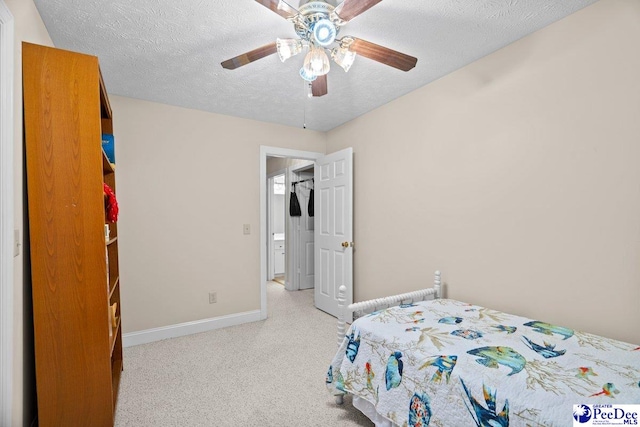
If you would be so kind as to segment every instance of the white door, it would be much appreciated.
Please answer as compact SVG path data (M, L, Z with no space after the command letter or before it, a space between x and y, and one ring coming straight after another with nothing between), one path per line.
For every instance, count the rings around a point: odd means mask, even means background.
M298 268L297 273L299 288L301 290L314 288L314 265L315 259L314 233L315 215L310 217L308 211L312 186L314 185L312 181L306 181L297 185L297 193L301 208L302 214L298 219L298 252L297 256L298 260ZM309 173L309 177L306 172L300 175L302 179L309 179L314 177Z
M348 148L323 157L317 160L314 172L315 196L315 304L317 308L337 317L338 313L338 290L343 284L346 289L346 304L351 304L353 300L353 265L352 228L353 224L352 175L352 148Z

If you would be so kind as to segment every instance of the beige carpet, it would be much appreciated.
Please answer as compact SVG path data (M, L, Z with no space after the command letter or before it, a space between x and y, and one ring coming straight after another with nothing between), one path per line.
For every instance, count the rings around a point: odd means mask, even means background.
M371 422L351 405L351 399L346 399L343 406L336 405L325 387L325 374L336 347L336 320L313 307L313 290L290 292L272 281L268 285L268 320L128 348L124 350L124 366L116 414L116 426L146 427L191 426L214 427L237 426L285 427L304 426L373 426Z

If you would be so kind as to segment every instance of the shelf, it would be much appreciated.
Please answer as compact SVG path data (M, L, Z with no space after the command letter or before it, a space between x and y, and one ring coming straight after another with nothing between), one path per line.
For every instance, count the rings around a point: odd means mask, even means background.
M102 151L102 156L103 172L104 174L115 173L114 165L112 165L109 161L107 156L103 149Z
M104 427L114 425L114 409L122 368L122 315L118 257L117 226L107 221L103 183L116 192L115 165L111 164L102 147L102 134L113 134L113 114L99 68L98 57L22 42L22 79L24 156L30 237L30 282L33 343L34 382L36 387L38 424L42 427L88 425ZM69 200L77 200L81 194L81 202L73 205L73 214L69 214ZM78 240L77 231L82 229L87 238ZM116 319L109 311L117 302ZM105 226L108 222L110 233L105 241ZM84 266L81 273L68 265Z
M118 331L120 327L121 321L120 317L118 317L117 321L117 325L114 329L113 327L112 330L113 335L109 338L111 339L110 348L110 353L113 354L114 347L118 337L119 337Z
M117 288L119 284L119 277L116 277L116 279L114 283L110 286L109 297L109 301L111 301L111 299L114 293L115 289L117 289Z

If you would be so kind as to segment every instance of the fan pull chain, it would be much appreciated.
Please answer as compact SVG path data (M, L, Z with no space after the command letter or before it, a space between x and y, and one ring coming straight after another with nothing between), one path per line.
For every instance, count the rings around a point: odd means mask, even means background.
M306 129L306 113L307 99L303 99L303 129ZM312 94L311 91L311 84L305 81L304 83L306 88L308 92L307 98L310 98Z
M306 129L306 101L304 102L303 111L303 129Z

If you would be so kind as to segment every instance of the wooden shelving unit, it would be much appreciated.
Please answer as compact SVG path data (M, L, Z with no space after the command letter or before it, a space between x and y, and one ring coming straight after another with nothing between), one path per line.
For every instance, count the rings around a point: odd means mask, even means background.
M39 426L113 426L120 376L123 368L117 224L110 224L110 237L105 239L106 218L103 183L107 183L116 192L115 170L102 151L101 133L113 133L112 112L96 57L27 43L23 43L24 114L31 270L32 274L36 375ZM115 327L110 307L117 303Z

